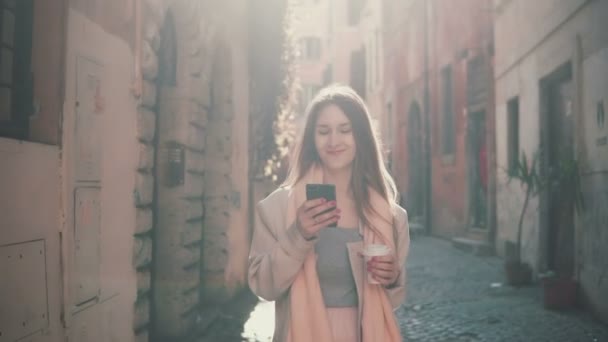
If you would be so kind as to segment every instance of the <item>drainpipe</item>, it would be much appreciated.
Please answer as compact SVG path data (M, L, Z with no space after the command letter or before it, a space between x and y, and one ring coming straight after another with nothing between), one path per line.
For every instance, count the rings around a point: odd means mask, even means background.
M428 30L429 2L431 0L422 0L424 4L424 89L424 93L423 97L424 107L424 127L425 137L424 141L425 159L424 163L426 176L425 179L425 228L426 232L430 234L432 231L432 169L431 146L430 137L431 133L430 124L430 117L429 70L429 34Z
M134 20L135 31L134 34L134 82L132 88L133 95L137 98L141 97L143 85L141 65L142 57L142 17L141 0L133 0Z

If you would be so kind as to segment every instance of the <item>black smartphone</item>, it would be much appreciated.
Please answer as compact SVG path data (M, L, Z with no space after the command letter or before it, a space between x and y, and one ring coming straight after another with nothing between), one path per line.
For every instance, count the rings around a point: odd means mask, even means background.
M306 184L306 196L307 200L310 200L319 198L323 198L329 201L336 201L336 194L335 185L331 184ZM331 227L337 227L337 222L329 225ZM329 209L318 215L320 215L332 210L333 209Z

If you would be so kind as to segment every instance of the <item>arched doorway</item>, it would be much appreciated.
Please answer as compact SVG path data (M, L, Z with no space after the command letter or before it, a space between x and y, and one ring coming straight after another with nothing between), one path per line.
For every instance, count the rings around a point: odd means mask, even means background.
M423 147L423 134L420 107L417 102L413 102L410 106L408 116L407 127L408 173L408 183L407 200L405 204L411 218L424 216L425 203L424 188L425 181Z

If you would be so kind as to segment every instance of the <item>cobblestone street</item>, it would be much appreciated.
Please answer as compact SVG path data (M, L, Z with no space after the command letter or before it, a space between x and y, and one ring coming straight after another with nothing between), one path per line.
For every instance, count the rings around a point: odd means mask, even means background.
M502 285L503 277L501 259L494 257L477 257L453 248L449 242L431 237L421 237L412 241L411 253L408 262L408 300L397 313L406 341L608 341L608 327L597 322L586 313L576 311L564 313L545 310L542 306L541 291L538 286L517 289ZM257 303L245 294L239 302L225 307L197 342L218 341L269 341L272 333L273 303Z

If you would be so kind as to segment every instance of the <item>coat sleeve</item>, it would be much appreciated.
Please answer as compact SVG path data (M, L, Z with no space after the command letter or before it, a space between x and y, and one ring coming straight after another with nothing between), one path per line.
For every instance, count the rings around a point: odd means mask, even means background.
M256 207L256 215L248 266L248 283L253 293L266 300L273 301L285 294L290 287L303 264L306 257L313 247L317 239L306 240L293 223L287 229L275 226L282 220L268 220L270 214L265 206L260 203Z
M394 309L396 309L404 302L406 295L406 281L407 277L406 270L406 263L409 252L410 242L409 227L407 213L403 208L398 208L398 218L396 221L396 234L397 239L396 244L398 261L401 272L396 282L386 288L387 294Z

